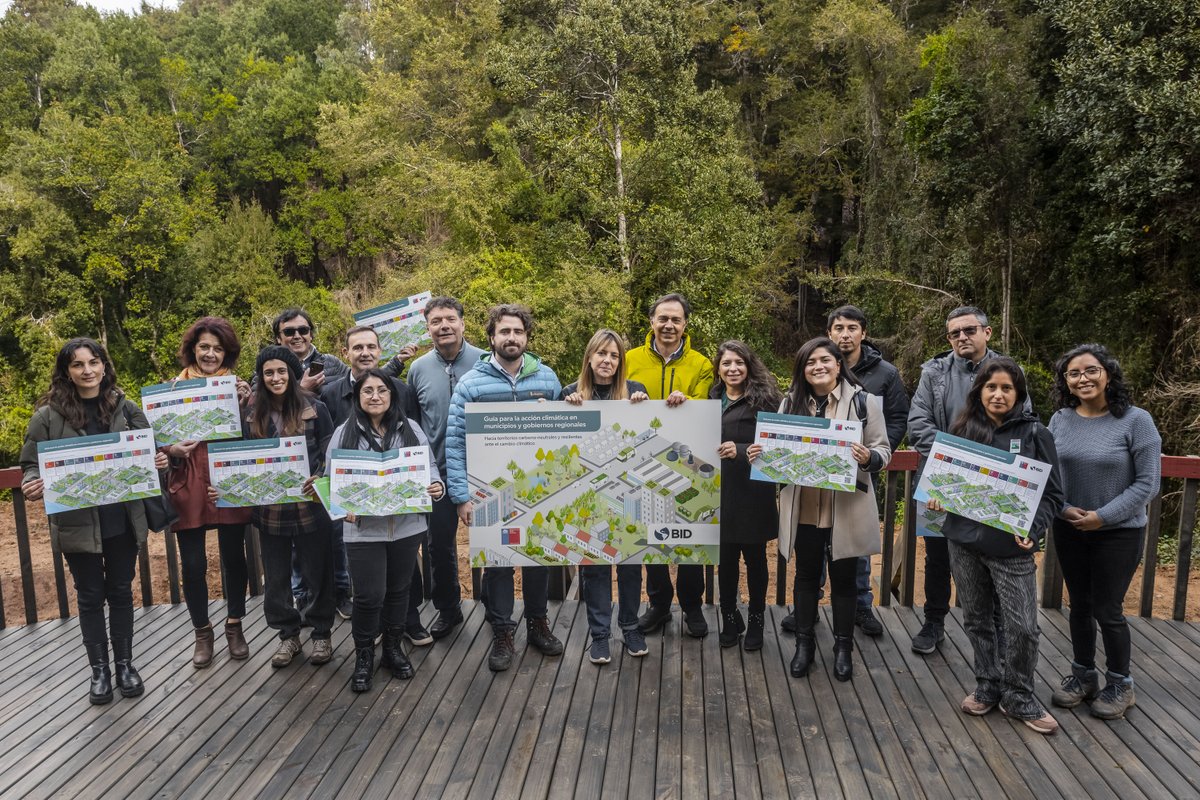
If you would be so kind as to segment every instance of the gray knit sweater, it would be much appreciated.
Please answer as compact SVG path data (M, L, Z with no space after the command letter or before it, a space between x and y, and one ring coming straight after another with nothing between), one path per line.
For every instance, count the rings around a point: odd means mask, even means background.
M1102 529L1142 527L1147 523L1146 505L1160 490L1161 438L1149 413L1139 407L1132 407L1119 419L1109 414L1093 418L1082 417L1072 408L1059 409L1051 418L1049 426L1057 447L1067 506L1096 511L1103 521Z

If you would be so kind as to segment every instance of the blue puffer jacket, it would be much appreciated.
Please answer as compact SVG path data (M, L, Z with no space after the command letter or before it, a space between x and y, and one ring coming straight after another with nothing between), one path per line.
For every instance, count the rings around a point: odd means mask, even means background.
M560 381L552 370L530 353L525 354L521 370L515 379L492 362L492 353L485 353L470 372L460 380L456 387L450 404L445 445L448 486L451 501L457 505L470 500L466 464L465 429L465 404L471 402L516 402L557 399L561 390Z

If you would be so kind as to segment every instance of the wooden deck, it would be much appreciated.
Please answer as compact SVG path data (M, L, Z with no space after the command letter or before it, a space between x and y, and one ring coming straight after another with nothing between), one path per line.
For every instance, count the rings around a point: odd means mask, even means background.
M218 655L211 669L195 671L190 664L190 626L183 606L157 606L137 612L137 659L148 690L143 697L94 708L86 702L86 667L75 619L0 630L0 797L315 797L626 797L1068 798L1200 797L1200 625L1131 618L1138 704L1125 721L1104 724L1085 711L1056 713L1063 731L1046 739L997 714L979 720L961 715L957 704L973 684L967 638L955 616L940 654L922 658L907 646L919 623L911 608L879 608L886 634L875 641L859 634L855 680L843 685L832 680L827 608L818 631L819 665L808 679L793 680L786 672L794 641L776 628L785 610L771 606L766 648L758 655L718 647L715 609L707 610L713 633L702 641L681 637L678 623L650 639L652 654L639 660L620 656L597 669L585 657L586 623L581 605L569 601L551 608L553 626L568 646L562 658L546 659L524 647L523 627L517 637L519 660L511 671L493 676L485 666L489 639L479 606L465 603L466 622L452 638L412 652L417 676L407 683L378 676L374 690L358 696L347 687L353 661L348 622L334 627L335 662L319 668L300 662L280 671L268 665L273 638L255 601L246 622L252 657L241 663L229 661L218 631ZM1045 611L1037 693L1046 699L1071 659L1065 615Z

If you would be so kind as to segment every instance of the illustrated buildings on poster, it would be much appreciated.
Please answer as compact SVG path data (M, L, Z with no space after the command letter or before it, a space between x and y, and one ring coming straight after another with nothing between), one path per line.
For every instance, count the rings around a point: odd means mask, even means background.
M527 460L510 459L505 474L486 482L469 475L474 526L488 527L510 523L506 547L547 564L616 564L636 556L646 563L669 563L682 557L698 563L710 558L706 546L667 541L669 529L695 523L715 523L720 501L720 467L696 456L686 444L657 436L658 420L654 418L643 431L624 428L616 422L584 436L582 440L553 449L538 448ZM509 562L485 549L474 552L474 566Z

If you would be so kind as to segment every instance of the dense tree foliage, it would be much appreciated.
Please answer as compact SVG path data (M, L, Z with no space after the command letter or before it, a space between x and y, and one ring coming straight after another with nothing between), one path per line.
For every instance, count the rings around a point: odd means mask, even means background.
M1026 363L1045 411L1048 364L1077 341L1099 339L1117 350L1142 398L1158 413L1171 451L1200 444L1200 267L1193 243L1199 231L1200 3L1195 0L1005 0L984 4L863 0L727 0L721 3L605 0L184 0L179 10L105 15L67 0L16 0L0 22L0 392L0 452L11 460L56 348L70 335L96 335L108 344L129 389L170 376L181 332L194 317L210 312L234 319L250 351L267 340L269 319L283 304L303 304L317 316L320 345L333 348L352 311L423 289L457 294L469 307L469 334L479 340L484 308L499 301L526 301L538 315L532 348L568 378L592 329L605 324L641 338L647 301L663 291L681 290L694 302L693 338L706 351L728 336L747 339L781 374L797 344L820 330L831 305L856 301L872 316L872 332L914 383L921 360L944 348L941 323L949 307L972 302L992 313L996 344Z

